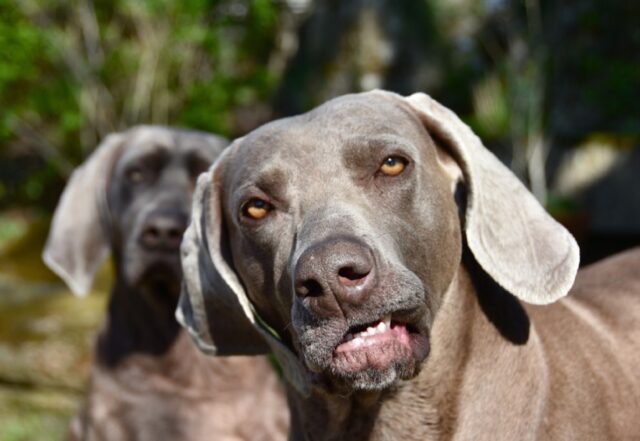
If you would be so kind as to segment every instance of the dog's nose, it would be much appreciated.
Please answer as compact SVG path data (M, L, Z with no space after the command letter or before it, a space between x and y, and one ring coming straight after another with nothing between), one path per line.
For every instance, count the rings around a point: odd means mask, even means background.
M176 251L179 249L183 233L186 228L186 217L179 214L167 213L152 213L145 221L141 231L140 240L142 246L151 251L165 250L166 251Z
M319 297L314 303L320 309L325 310L329 303L334 299L342 309L362 304L376 283L375 266L372 250L356 239L344 238L335 238L327 240L304 251L300 257L295 268L294 283L295 293L300 298Z

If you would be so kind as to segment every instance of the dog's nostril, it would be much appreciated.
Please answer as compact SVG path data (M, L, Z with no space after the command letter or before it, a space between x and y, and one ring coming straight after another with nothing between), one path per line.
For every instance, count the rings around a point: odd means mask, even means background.
M151 250L158 250L160 249L172 251L179 247L182 237L184 229L171 219L161 218L157 218L147 223L140 236L142 245Z
M304 298L307 297L317 297L322 295L323 289L321 285L316 280L310 279L302 282L298 284L296 292L299 296Z
M341 268L338 272L338 278L341 284L351 286L359 284L363 282L365 278L369 275L370 271L362 272L351 266Z

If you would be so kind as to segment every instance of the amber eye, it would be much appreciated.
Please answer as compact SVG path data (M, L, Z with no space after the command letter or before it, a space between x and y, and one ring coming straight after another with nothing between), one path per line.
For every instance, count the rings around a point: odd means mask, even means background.
M260 220L264 218L268 215L272 208L271 204L261 199L257 198L252 198L243 205L242 211L244 215L252 219L256 220Z
M396 176L403 172L406 167L407 163L403 158L396 156L389 156L383 161L381 167L380 165L379 171L388 176Z
M127 177L129 181L135 184L137 184L141 183L144 179L144 173L138 168L133 168L127 171Z

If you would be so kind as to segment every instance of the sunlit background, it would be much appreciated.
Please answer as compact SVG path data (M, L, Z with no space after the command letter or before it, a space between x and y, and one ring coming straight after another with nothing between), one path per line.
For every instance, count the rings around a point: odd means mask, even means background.
M51 213L68 176L106 134L139 123L168 124L203 129L234 138L276 117L300 113L334 96L381 87L404 94L424 90L457 112L512 169L555 217L569 227L582 245L584 263L640 243L640 2L592 0L559 1L533 0L325 0L163 0L0 0L0 441L62 439L69 419L79 405L91 360L92 338L103 315L110 268L104 267L92 296L76 300L39 260Z

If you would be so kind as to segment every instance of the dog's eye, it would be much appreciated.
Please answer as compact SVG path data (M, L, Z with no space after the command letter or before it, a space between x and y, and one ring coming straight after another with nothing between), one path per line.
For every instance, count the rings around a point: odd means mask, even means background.
M145 177L143 172L141 169L137 168L133 168L127 171L127 178L130 182L134 184L138 184L144 181Z
M197 156L193 155L188 159L187 166L190 174L195 180L202 173L206 171L209 168L210 162L204 158Z
M242 210L243 215L255 220L260 220L266 217L272 209L272 205L264 200L257 198L252 198L243 205Z
M380 167L379 171L385 175L390 176L396 176L403 172L406 167L407 163L405 159L398 156L390 156L385 158Z

